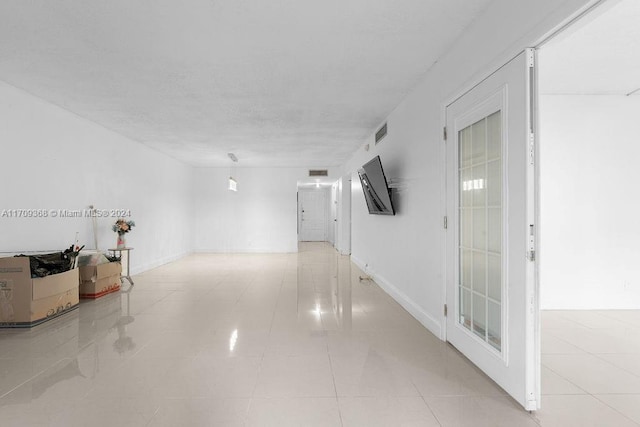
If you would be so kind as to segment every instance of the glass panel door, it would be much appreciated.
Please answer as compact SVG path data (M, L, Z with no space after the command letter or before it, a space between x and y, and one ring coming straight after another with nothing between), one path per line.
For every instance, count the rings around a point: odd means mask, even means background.
M502 146L501 111L497 111L459 131L458 139L459 227L458 252L459 250L458 320L460 324L499 352L502 350L501 333L502 329L501 306L503 285L502 279Z
M534 237L531 233L535 228L535 149L532 118L536 103L531 83L535 73L534 51L527 49L479 83L453 100L446 106L446 128L451 135L446 141L446 216L451 226L445 228L446 262L446 301L444 316L446 339L526 409L534 410L540 407L540 353L538 327L538 294L535 279Z

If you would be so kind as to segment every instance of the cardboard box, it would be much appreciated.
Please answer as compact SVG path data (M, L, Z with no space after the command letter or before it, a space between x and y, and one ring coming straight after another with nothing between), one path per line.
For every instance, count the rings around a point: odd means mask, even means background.
M77 268L63 273L48 276L41 278L31 278L29 257L9 257L0 259L0 328L17 328L32 327L66 313L78 307L79 299L78 291L79 277Z
M120 262L112 262L103 264L84 266L79 268L80 274L80 283L79 294L80 298L95 299L111 293L119 291L121 286L121 274L122 268Z

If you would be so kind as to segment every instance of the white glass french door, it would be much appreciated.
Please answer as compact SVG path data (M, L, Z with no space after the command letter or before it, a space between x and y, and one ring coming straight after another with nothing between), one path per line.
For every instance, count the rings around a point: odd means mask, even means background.
M447 216L449 225L447 235L447 303L446 334L448 340L527 409L531 410L539 408L539 353L537 295L535 280L534 232L535 228L534 183L534 153L532 123L532 102L533 51L527 50L448 106L446 110L448 138L447 143Z

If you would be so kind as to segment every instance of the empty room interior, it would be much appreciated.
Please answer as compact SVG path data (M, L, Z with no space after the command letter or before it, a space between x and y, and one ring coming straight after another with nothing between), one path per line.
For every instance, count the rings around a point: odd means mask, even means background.
M637 184L640 180L636 125L640 112L640 2L633 0L330 1L321 3L213 0L112 2L6 0L0 3L0 312L0 426L640 426L640 280Z

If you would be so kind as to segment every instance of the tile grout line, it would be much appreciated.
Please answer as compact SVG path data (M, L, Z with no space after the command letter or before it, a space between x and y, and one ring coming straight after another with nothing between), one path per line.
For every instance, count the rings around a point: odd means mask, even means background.
M326 343L327 356L328 358L331 371L333 384L334 387L335 399L341 424L341 426L344 426L344 422L340 405L335 378L335 372L333 367L333 363L331 357L329 349L329 344L328 339Z
M589 395L598 401L615 412L634 423L635 424L640 425L636 421L632 419L626 414L613 407L596 396L596 395L591 394Z
M420 396L420 397L429 410L440 427L444 427L441 421L436 414L432 407L430 406L425 397L419 390L415 384L413 380L412 379L412 383L418 392Z
M609 355L632 354L636 354L634 353L588 353L592 356L596 358L601 361L602 361L615 368L628 373L629 374L639 379L640 379L640 375L634 372L622 367L618 366L610 361L599 356L604 355ZM640 390L638 393L633 393L636 394L640 394ZM640 355L637 356L640 357Z
M575 387L583 391L585 393L581 394L571 393L572 394L554 394L556 395L589 395L590 393L585 390L584 389L568 379L547 365L541 364L541 367L543 367L547 369L555 374L562 379L566 381ZM545 395L541 393L541 397ZM544 385L541 386L544 387Z
M57 365L66 360L72 360L69 358L62 358L39 372L13 388L7 392L1 395L0 396L0 400L4 399L7 396L13 392L27 383L33 380L40 375Z
M264 360L266 353L266 349L271 341L271 336L275 319L278 303L277 301L276 304L274 307L269 329L268 340L263 350L260 358L260 362L255 384L251 393L250 400L246 410L245 417L245 423L248 421L249 415L253 406L255 397L255 392L257 388L263 370ZM278 302L284 285L284 271L283 276L280 282L280 285L278 291L278 296L277 300Z

